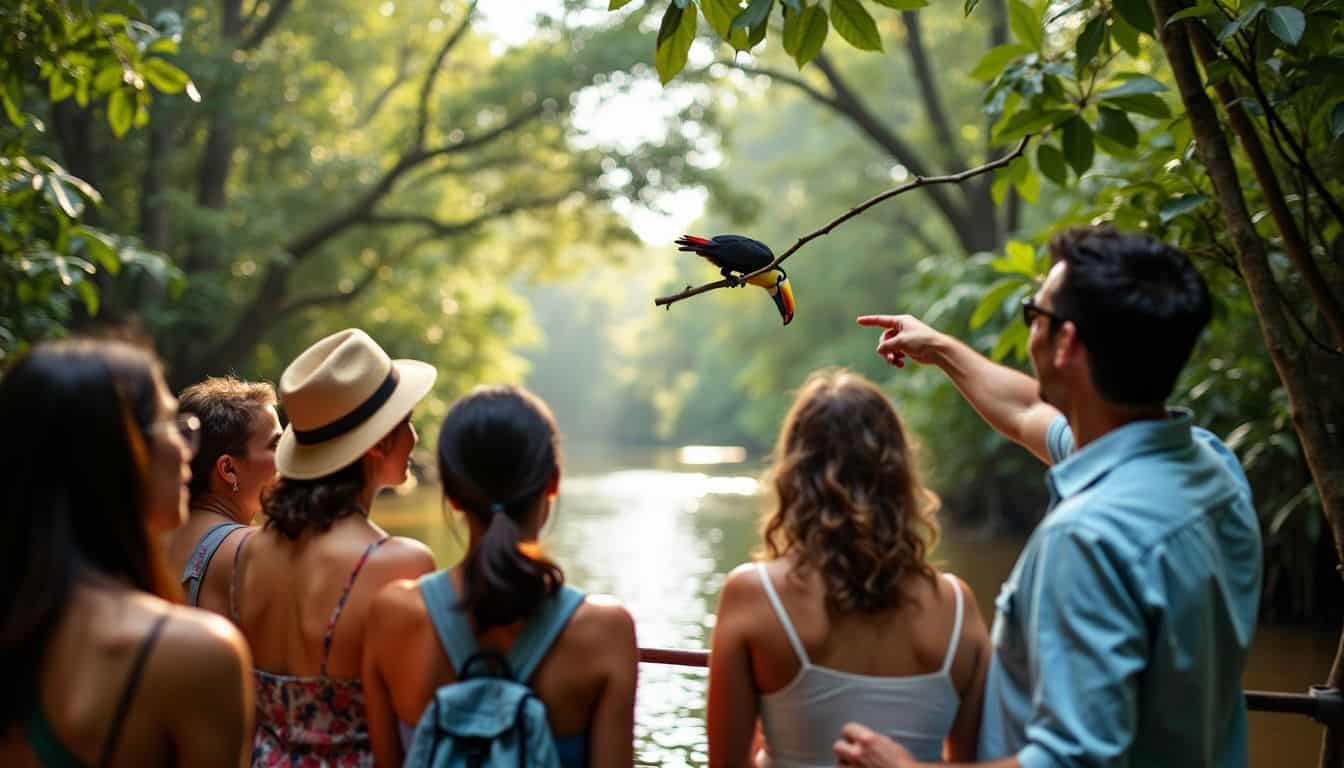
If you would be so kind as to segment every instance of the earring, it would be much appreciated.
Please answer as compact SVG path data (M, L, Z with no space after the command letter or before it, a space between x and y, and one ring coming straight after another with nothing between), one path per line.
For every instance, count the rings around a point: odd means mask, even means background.
M237 480L235 479L233 483L232 491L236 494L239 490L239 485Z

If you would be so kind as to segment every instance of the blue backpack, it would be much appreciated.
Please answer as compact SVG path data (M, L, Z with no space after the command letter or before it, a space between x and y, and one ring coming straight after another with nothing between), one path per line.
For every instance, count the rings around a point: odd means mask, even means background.
M457 599L446 570L419 580L422 595L440 642L458 674L458 681L438 688L413 732L405 764L409 768L558 768L560 760L546 716L545 706L526 683L585 596L569 585L547 600L527 623L506 655L480 650L466 617L454 607Z

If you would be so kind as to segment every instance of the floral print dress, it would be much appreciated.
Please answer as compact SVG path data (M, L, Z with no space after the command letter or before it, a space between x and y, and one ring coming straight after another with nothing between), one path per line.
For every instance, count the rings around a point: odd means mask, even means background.
M354 568L328 623L324 639L320 676L298 676L277 674L255 669L257 727L253 743L252 762L253 768L373 768L374 759L368 733L366 708L362 683L358 678L348 679L334 678L327 676L327 664L335 626L359 572L371 554L388 539L384 538L370 544ZM238 623L237 598L237 557L246 542L245 537L236 550L230 605L233 622Z

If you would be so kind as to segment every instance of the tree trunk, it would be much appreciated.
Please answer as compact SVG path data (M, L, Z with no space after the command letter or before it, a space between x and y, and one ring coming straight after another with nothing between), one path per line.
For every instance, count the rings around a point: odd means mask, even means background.
M1235 245L1238 264L1244 276L1270 356L1289 397L1295 428L1320 496L1323 510L1334 535L1337 556L1344 560L1344 408L1339 394L1344 391L1344 359L1309 344L1304 346L1294 340L1289 315L1270 268L1265 248L1251 221L1234 163L1216 113L1195 64L1186 27L1189 22L1168 25L1168 18L1185 7L1183 0L1152 0L1158 30L1195 138L1199 154L1211 180L1221 214ZM1338 766L1344 751L1344 730L1333 726L1325 731L1320 766ZM1337 688L1344 682L1344 643L1340 643L1340 655L1336 657L1327 684Z

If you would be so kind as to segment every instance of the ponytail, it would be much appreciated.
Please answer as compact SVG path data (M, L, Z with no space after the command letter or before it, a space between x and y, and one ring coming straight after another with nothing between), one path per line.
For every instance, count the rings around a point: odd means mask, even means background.
M537 506L559 471L555 420L543 401L523 388L506 386L479 388L456 402L445 416L440 432L437 458L444 494L485 529L480 541L467 554L463 563L463 594L456 608L471 614L477 632L517 622L533 614L547 598L557 593L565 581L562 569L533 544L522 542L521 525Z
M464 562L464 594L457 607L472 614L477 632L496 626L505 626L525 618L537 609L545 598L555 594L563 584L564 576L559 566L536 549L530 554L522 550L518 523L512 518L504 505L495 504L493 510L486 513L489 521L479 545L468 553Z

